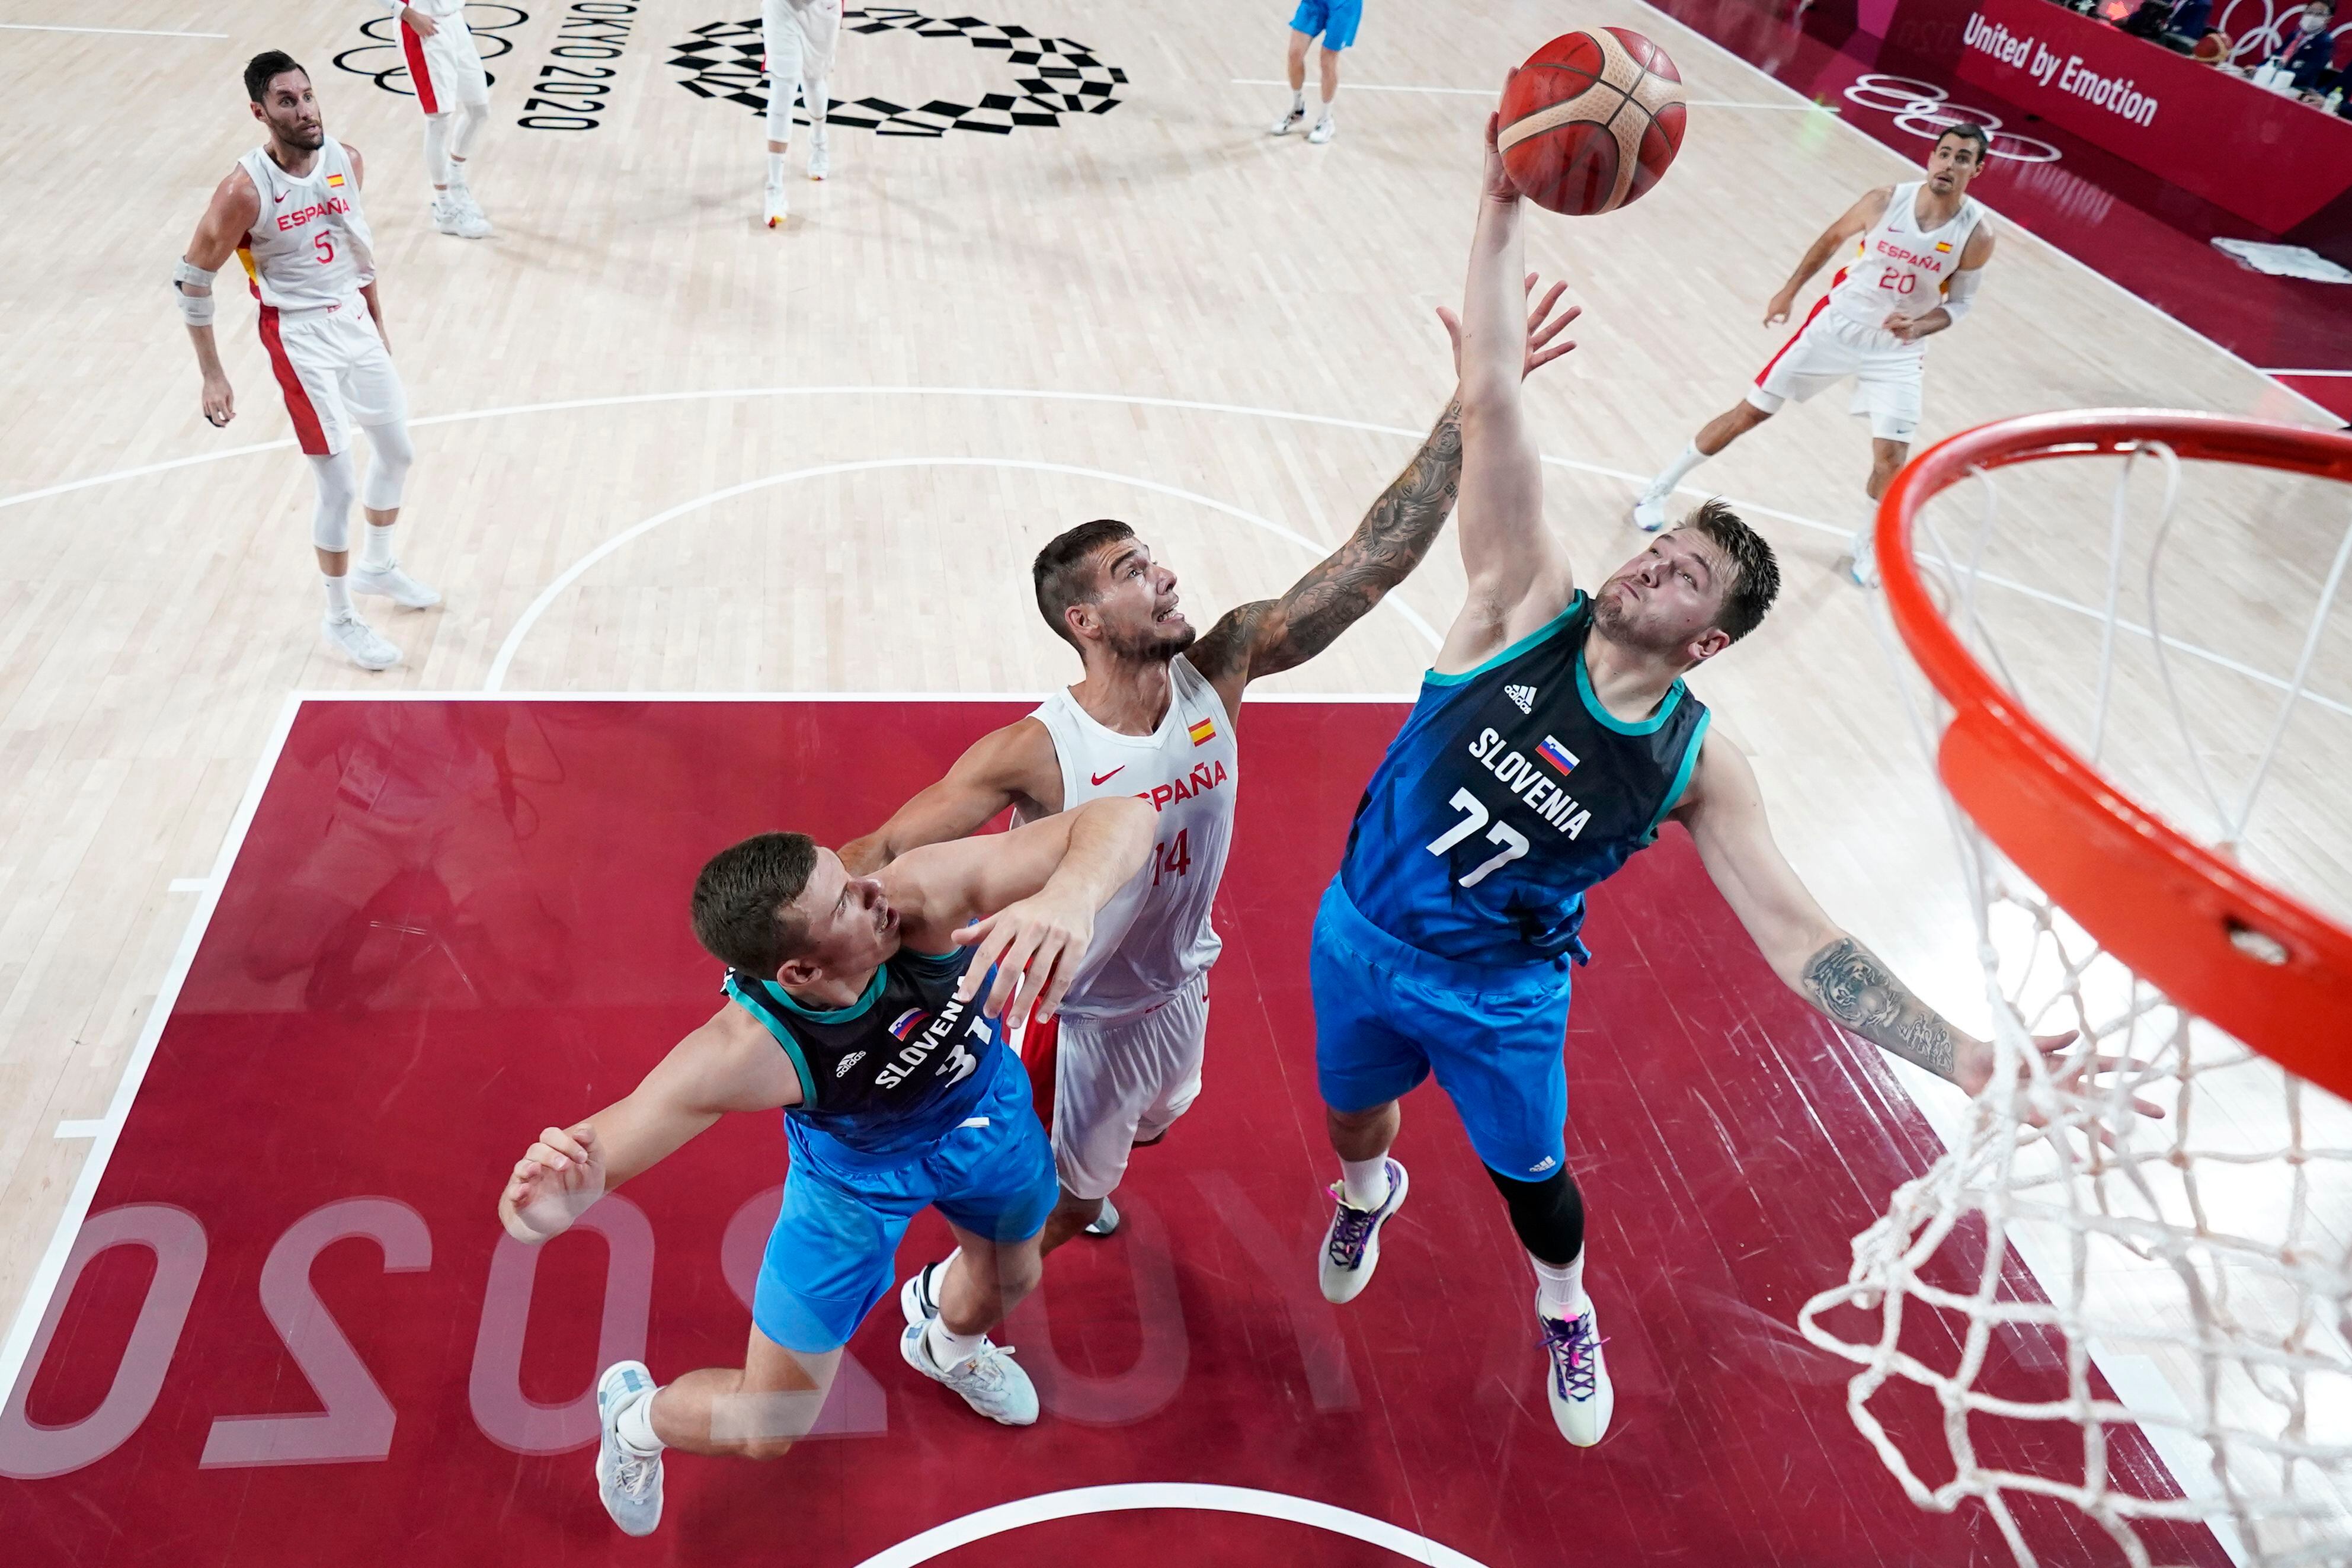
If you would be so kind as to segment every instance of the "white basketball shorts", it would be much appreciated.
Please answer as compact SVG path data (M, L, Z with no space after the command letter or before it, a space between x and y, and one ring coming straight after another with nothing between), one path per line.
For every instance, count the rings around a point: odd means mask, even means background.
M404 388L393 362L360 295L339 306L299 310L263 306L258 328L280 388L302 452L311 456L330 456L348 448L354 427L404 422L407 413Z
M488 104L488 80L477 47L461 15L434 17L437 29L430 38L417 34L404 20L400 26L401 42L420 108L428 115L450 111L463 104Z
M1060 1181L1070 1193L1086 1199L1107 1196L1119 1184L1135 1143L1159 1138L1185 1112L1200 1090L1208 1010L1207 975L1203 973L1150 1011L1101 1024L1065 1015L1059 1020L1052 1141Z
M763 0L762 30L767 71L772 83L782 83L788 100L794 83L820 81L830 76L835 58L842 16L841 0Z
M1924 348L1920 343L1906 343L1879 329L1862 327L1826 309L1826 295L1800 329L1757 376L1747 401L1766 413L1775 413L1792 398L1801 403L1848 376L1857 383L1850 412L1869 417L1874 437L1909 444L1921 419Z

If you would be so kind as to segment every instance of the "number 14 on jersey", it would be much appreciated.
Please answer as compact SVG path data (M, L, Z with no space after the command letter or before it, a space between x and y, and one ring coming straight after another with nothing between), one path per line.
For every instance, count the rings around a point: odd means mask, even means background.
M1171 879L1185 876L1190 869L1189 828L1181 831L1174 840L1159 843L1154 845L1152 886L1159 887L1164 878Z

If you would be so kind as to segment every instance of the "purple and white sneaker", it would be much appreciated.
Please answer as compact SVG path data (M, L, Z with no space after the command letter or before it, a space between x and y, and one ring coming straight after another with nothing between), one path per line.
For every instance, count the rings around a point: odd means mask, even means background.
M1349 1301L1364 1289L1378 1264L1380 1230L1399 1210L1407 1194L1410 1180L1402 1163L1391 1158L1386 1163L1390 1192L1379 1208L1368 1210L1352 1207L1344 1201L1342 1185L1335 1183L1328 1190L1336 1204L1318 1261L1319 1285L1325 1298L1335 1304Z
M1605 1435L1613 1409L1613 1391L1605 1367L1594 1310L1589 1301L1585 1313L1568 1321L1544 1317L1538 1304L1547 1358L1547 1384L1550 1407L1559 1431L1573 1446L1592 1447Z

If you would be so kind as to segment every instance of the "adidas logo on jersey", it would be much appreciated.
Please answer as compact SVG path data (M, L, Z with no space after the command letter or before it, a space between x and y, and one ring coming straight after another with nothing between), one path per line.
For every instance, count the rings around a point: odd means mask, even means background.
M862 1059L866 1053L863 1051L855 1051L843 1058L835 1068L835 1079L843 1077L858 1062Z
M1533 704L1537 695L1537 689L1530 685L1515 684L1505 687L1506 695L1525 713L1531 715Z
M1555 1157L1547 1156L1531 1168L1531 1173L1539 1173L1553 1168L1558 1163Z

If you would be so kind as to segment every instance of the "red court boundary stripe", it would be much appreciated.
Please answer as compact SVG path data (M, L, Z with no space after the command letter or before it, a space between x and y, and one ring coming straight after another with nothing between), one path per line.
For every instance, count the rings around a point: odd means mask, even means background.
M422 38L404 17L400 25L402 47L422 110L428 116L441 112L434 89Z
M259 332L282 390L289 414L294 423L299 446L306 455L321 457L332 455L314 406L282 344L278 324L279 313L277 308L264 304L259 311Z
M1787 341L1754 378L1755 384L1760 387L1773 369L1802 336L1827 304L1830 296L1826 293L1813 307L1797 331ZM1841 272L1839 281L1843 278Z

